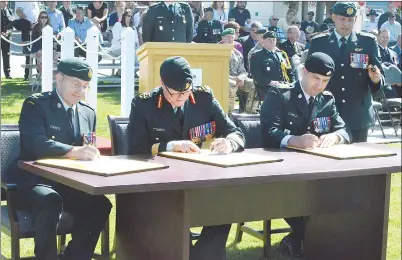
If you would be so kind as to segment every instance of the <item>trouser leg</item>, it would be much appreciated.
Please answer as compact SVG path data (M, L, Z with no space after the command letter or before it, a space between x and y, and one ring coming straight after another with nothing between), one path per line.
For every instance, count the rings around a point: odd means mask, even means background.
M33 214L33 223L35 231L34 241L35 245L34 251L36 259L47 260L53 260L57 259L57 249L56 242L57 230L62 210L62 200L59 194L49 186L37 185L29 188L25 188L19 191L17 202L17 207L31 211Z
M231 115L234 109L236 97L237 96L237 92L238 88L235 81L230 79L229 80L229 103L228 110L227 112L229 116Z
M350 131L351 136L352 138L352 142L354 143L363 142L367 142L368 134L368 129L363 129L365 130L354 130Z
M8 77L10 74L10 54L9 56L10 48L10 44L4 40L2 38L1 41L1 47L3 63L3 71L5 76Z
M69 243L65 251L62 260L91 260L101 232L102 231L109 216L112 206L109 200L104 196L94 196L62 185L58 190L62 197L65 211L71 213L74 217L74 228L72 234L72 239Z
M195 245L191 247L190 254L190 260L226 260L226 244L231 226L230 224L225 224L227 225L209 226L204 227L198 240Z

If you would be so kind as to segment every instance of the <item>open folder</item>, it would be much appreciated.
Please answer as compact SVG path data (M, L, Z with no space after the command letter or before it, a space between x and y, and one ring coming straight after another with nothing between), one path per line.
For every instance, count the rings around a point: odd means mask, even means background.
M339 144L328 148L319 148L319 147L312 149L305 149L288 146L289 149L296 150L320 156L341 160L346 159L369 158L391 156L396 155L396 153L390 152L382 149L365 147L353 144Z
M110 176L122 174L135 173L154 170L167 168L168 166L162 165L164 164L153 163L136 160L124 158L118 158L111 156L102 156L92 161L82 161L70 159L47 159L37 160L35 163L40 165L63 169L97 175L106 176Z
M203 149L200 153L191 153L169 152L163 152L158 155L162 156L175 159L182 160L204 164L222 167L231 167L249 165L265 163L270 163L283 161L283 159L273 157L268 155L251 153L245 152L232 153L224 155L216 152L212 152L208 150Z

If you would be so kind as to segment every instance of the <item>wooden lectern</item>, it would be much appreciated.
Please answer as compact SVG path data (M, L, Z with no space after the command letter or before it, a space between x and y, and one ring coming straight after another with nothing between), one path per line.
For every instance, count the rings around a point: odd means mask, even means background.
M159 72L160 66L165 59L172 56L182 56L188 60L193 70L193 74L197 77L193 80L194 85L198 85L201 81L203 85L207 85L212 89L215 96L225 111L228 109L229 85L229 63L231 51L233 47L232 45L220 44L179 43L163 42L147 42L138 49L137 53L140 64L139 73L139 92L147 92L160 85L160 74Z

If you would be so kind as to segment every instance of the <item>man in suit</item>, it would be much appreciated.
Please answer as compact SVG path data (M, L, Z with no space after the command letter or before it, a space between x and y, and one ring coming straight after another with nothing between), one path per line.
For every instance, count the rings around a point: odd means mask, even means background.
M19 123L21 146L21 153L18 159L29 161L47 158L64 158L82 160L93 160L99 156L99 150L92 143L92 139L87 143L83 142L83 136L88 136L96 130L96 117L94 109L82 101L92 76L92 70L86 62L78 58L62 59L58 65L56 77L56 88L53 92L38 93L29 97L24 101L20 116ZM111 210L111 202L104 196L93 196L22 170L18 169L17 160L2 177L2 181L18 184L18 207L31 211L34 216L35 240L35 258L43 260L57 260L56 236L62 210L74 216L74 228L71 241L65 250L62 260L91 260L99 237Z
M218 138L211 145L211 150L225 154L244 150L245 141L243 134L240 129L235 126L225 113L219 103L214 97L211 90L207 87L193 88L192 83L193 79L188 61L181 57L170 57L163 62L160 68L161 86L156 88L150 93L143 93L133 99L128 127L128 140L129 154L139 154L154 155L160 152L168 151L188 153L199 153L203 141L208 141L214 137ZM225 225L204 227L200 237L195 245L190 247L190 260L226 260L225 246L230 229L230 224Z
M172 1L165 1L150 6L144 17L142 31L143 42L184 42L190 43L193 39L193 17L191 8L187 3Z
M212 8L210 7L204 9L205 19L198 23L197 34L194 40L195 42L200 43L217 43L221 41L222 39L222 26L219 21L215 20L213 20L213 17L214 13Z
M401 68L402 58L402 34L400 33L397 38L397 44L391 47L390 49L394 51L397 54L398 58L398 64L399 68Z
M378 47L375 39L373 35L363 32L359 33L352 31L356 20L356 16L357 8L355 4L350 2L337 2L333 7L333 19L335 23L335 30L330 33L324 33L316 36L312 39L309 51L309 55L315 52L322 52L327 54L334 60L337 69L329 82L328 87L335 97L336 105L341 117L345 120L346 126L351 133L353 142L366 142L369 128L374 122L374 111L372 105L372 98L371 93L375 93L383 87L384 81L381 67Z
M62 12L66 27L68 24L69 20L73 18L74 17L74 13L72 9L71 8L71 2L69 1L63 1L62 4L62 6L58 9Z
M253 47L257 45L258 41L259 35L257 32L258 30L263 29L263 25L259 22L255 21L251 23L250 30L250 35L244 36L239 38L239 42L242 44L243 50L243 56L247 58L249 52ZM248 61L249 60L245 58L244 61L244 66L245 68L249 68Z
M261 107L261 129L263 148L279 148L290 146L301 148L329 147L339 143L349 143L350 139L349 135L346 130L344 122L337 111L335 104L334 96L329 91L324 91L329 81L335 70L335 62L327 55L317 51L307 58L303 70L301 80L296 82L290 87L273 87L268 93ZM304 254L304 245L305 221L304 217L284 218L292 228L292 232L281 240L278 251L282 254L288 257L302 257Z
M397 53L390 48L388 48L388 46L390 39L390 35L388 29L382 29L381 28L378 34L378 45L380 53L380 55L382 63L386 62L395 65L399 64L398 63L398 57Z
M1 27L0 29L1 35L9 39L9 33L7 32L7 28L13 19L12 13L10 9L8 7L8 2L6 1L0 1L1 17ZM10 48L10 43L2 39L1 40L1 47L3 63L3 69L4 75L7 79L11 79L10 74L10 54L9 56Z
M254 80L258 95L260 100L264 100L267 93L272 86L279 86L283 84L286 85L295 81L294 74L289 60L285 52L277 49L276 46L277 41L276 32L268 31L263 35L263 39L261 42L263 49L254 53L251 58L250 63L250 72Z
M294 62L293 64L292 60L299 59L299 61L306 46L298 42L298 40L300 36L300 31L298 27L296 26L290 26L288 29L287 33L288 39L284 42L278 44L279 49L283 50L287 55L292 64L292 68L295 69ZM298 57L293 57L296 55Z

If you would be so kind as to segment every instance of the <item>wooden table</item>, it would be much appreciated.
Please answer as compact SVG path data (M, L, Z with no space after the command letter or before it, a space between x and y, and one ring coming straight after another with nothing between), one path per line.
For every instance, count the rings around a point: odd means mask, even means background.
M359 145L382 148L397 152L398 156L365 159L343 160L336 160L290 151L273 151L271 155L283 158L284 162L229 168L222 168L159 157L151 160L171 166L168 169L109 177L103 177L35 165L31 162L21 162L19 167L34 173L94 195L107 194L117 194L117 220L117 260L187 260L189 256L189 227L243 222L297 216L309 216L306 228L305 259L314 260L337 260L341 259L354 260L374 260L385 259L386 253L391 173L400 171L401 163L401 154L400 147L364 143ZM253 149L249 152L267 153L261 149Z

